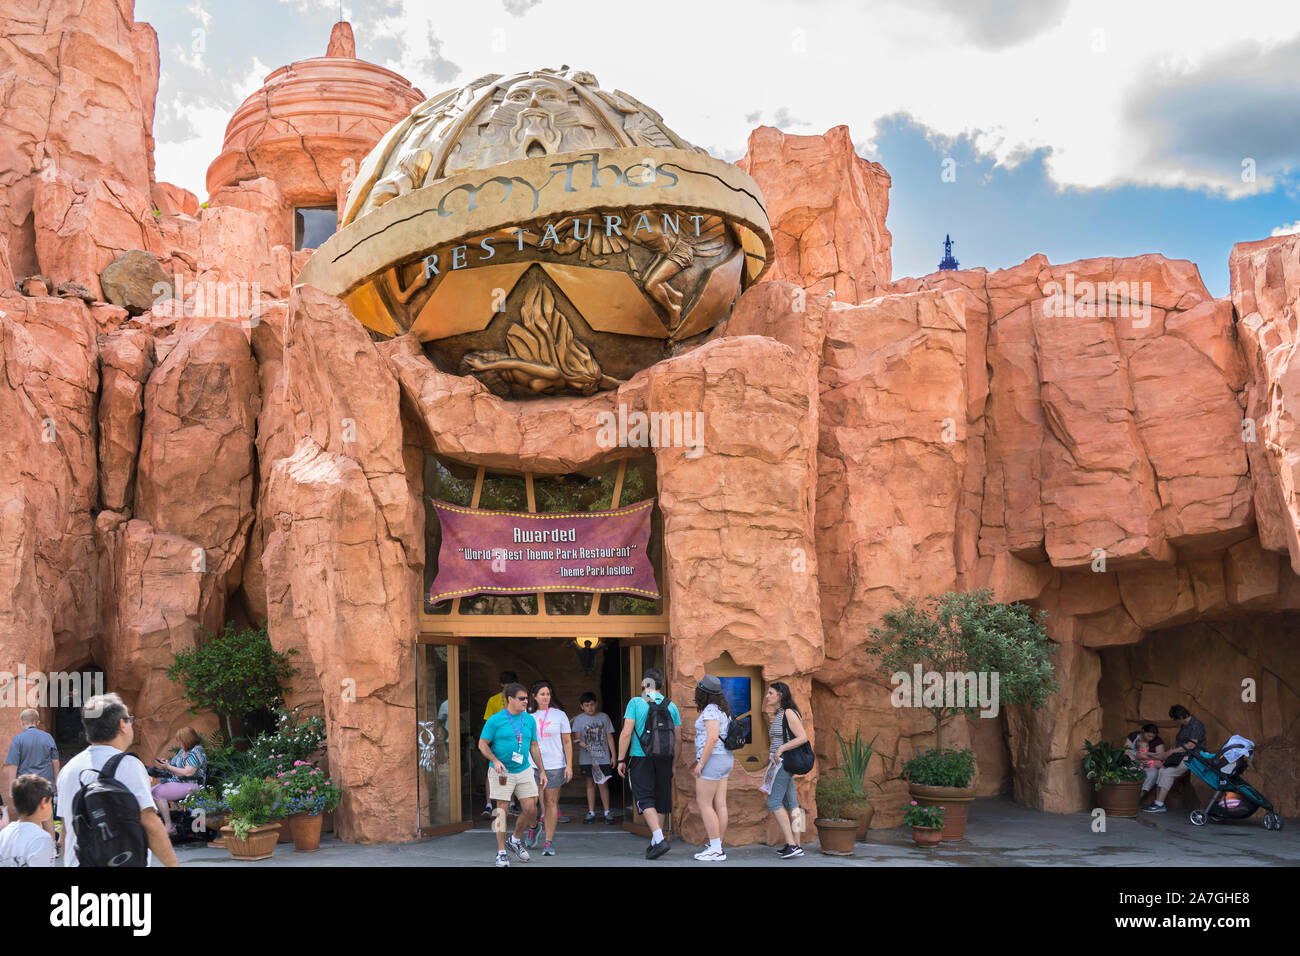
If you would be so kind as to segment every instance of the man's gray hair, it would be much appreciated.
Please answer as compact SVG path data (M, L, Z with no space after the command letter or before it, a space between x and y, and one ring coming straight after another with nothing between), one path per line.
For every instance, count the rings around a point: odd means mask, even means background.
M128 715L128 709L120 696L114 692L91 697L83 707L82 718L87 740L93 744L108 743L118 736L120 721Z

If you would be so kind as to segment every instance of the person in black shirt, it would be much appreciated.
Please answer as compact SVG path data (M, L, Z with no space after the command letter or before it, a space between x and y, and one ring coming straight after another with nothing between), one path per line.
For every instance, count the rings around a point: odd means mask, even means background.
M1179 721L1181 725L1176 737L1175 745L1171 751L1171 758L1180 755L1185 758L1187 753L1204 748L1206 743L1206 731L1203 723L1189 713L1187 709L1181 705L1174 705L1169 712L1170 718ZM1184 759L1179 759L1173 763L1168 762L1160 769L1157 780L1158 790L1156 800L1144 809L1145 812L1166 812L1165 800L1174 782L1189 770Z

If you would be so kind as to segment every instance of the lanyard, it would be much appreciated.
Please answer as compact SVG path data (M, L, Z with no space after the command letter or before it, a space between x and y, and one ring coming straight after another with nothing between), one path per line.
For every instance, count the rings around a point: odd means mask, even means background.
M545 727L547 725L550 707L548 707L542 716L541 724L538 733L539 739L545 737Z
M522 748L522 735L523 726L522 719L516 727L514 716L507 709L506 715L512 726L515 729L516 743L517 748Z

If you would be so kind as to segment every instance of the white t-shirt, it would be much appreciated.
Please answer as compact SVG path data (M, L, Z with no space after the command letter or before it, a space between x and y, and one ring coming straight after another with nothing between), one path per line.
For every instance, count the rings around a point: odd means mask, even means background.
M537 726L539 747L542 758L542 767L547 771L562 769L567 766L568 758L564 749L562 734L571 733L571 725L568 717L562 710L552 708L536 710L532 715Z
M40 825L24 821L12 823L0 831L0 868L19 867L41 867L48 868L55 866L55 848L53 839Z
M60 772L57 785L58 793L56 815L64 820L65 850L64 866L77 866L76 837L72 817L73 800L80 787L80 775L83 770L100 770L110 758L121 751L109 745L91 745L69 760ZM143 762L133 756L123 759L116 770L115 778L127 786L136 798L141 810L153 809L155 805L150 790L150 780ZM156 865L151 850L147 855L147 866ZM87 773L84 782L88 784L96 778L93 774Z

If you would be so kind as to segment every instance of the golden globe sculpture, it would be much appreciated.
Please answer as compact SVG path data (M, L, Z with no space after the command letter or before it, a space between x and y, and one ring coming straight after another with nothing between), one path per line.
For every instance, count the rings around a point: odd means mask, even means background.
M682 140L650 109L625 93L603 91L589 72L564 68L488 77L428 99L385 135L359 167L340 216L341 229L315 252L297 279L344 298L356 317L378 337L414 333L444 371L474 375L499 396L519 397L561 393L589 394L616 386L640 370L702 339L730 310L738 294L761 275L772 257L772 239L761 193L749 175Z

